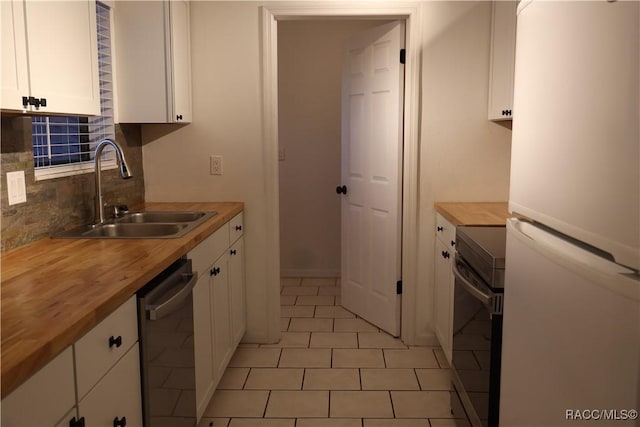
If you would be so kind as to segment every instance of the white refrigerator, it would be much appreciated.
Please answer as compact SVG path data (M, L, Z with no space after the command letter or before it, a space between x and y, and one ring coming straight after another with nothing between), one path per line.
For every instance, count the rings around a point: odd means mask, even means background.
M511 175L509 210L529 220L511 218L507 225L507 236L500 411L500 426L640 426L637 413L640 408L640 219L640 1L594 2L521 1L518 7Z

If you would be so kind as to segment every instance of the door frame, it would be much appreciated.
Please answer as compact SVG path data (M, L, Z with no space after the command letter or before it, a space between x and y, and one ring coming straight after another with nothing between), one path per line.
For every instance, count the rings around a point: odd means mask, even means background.
M401 3L389 2L379 3L325 2L275 2L261 7L262 58L263 154L267 229L266 234L268 247L266 251L267 289L280 290L279 194L278 135L278 69L277 24L278 20L361 19L405 20L405 46L406 52L404 98L404 128L402 214L402 273L403 287L401 317L401 339L407 344L417 344L416 327L418 228L418 218L419 200L418 195L419 159L420 87L421 55L421 5L415 2ZM279 312L279 292L270 292L268 298L268 310ZM278 326L277 319L269 314L269 337L276 340L280 329L271 330Z

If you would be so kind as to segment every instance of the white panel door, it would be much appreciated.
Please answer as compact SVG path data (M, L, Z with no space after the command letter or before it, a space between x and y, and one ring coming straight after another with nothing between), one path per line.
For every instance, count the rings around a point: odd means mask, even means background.
M343 68L342 135L342 176L347 192L342 195L342 305L377 326L395 336L400 333L400 297L396 291L396 285L401 276L400 261L401 235L401 199L403 91L404 69L400 62L400 50L404 45L404 25L400 22L394 22L357 34L347 43Z

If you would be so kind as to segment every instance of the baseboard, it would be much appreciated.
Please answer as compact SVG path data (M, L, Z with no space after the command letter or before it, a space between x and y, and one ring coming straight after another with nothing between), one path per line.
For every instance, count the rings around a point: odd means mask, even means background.
M334 269L281 269L281 277L340 277L340 270Z

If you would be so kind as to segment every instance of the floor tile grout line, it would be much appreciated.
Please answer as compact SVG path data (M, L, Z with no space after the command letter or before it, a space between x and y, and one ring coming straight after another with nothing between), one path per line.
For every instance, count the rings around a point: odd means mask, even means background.
M392 397L391 390L388 390L389 397L392 411L393 417L393 419L396 419L395 409Z

